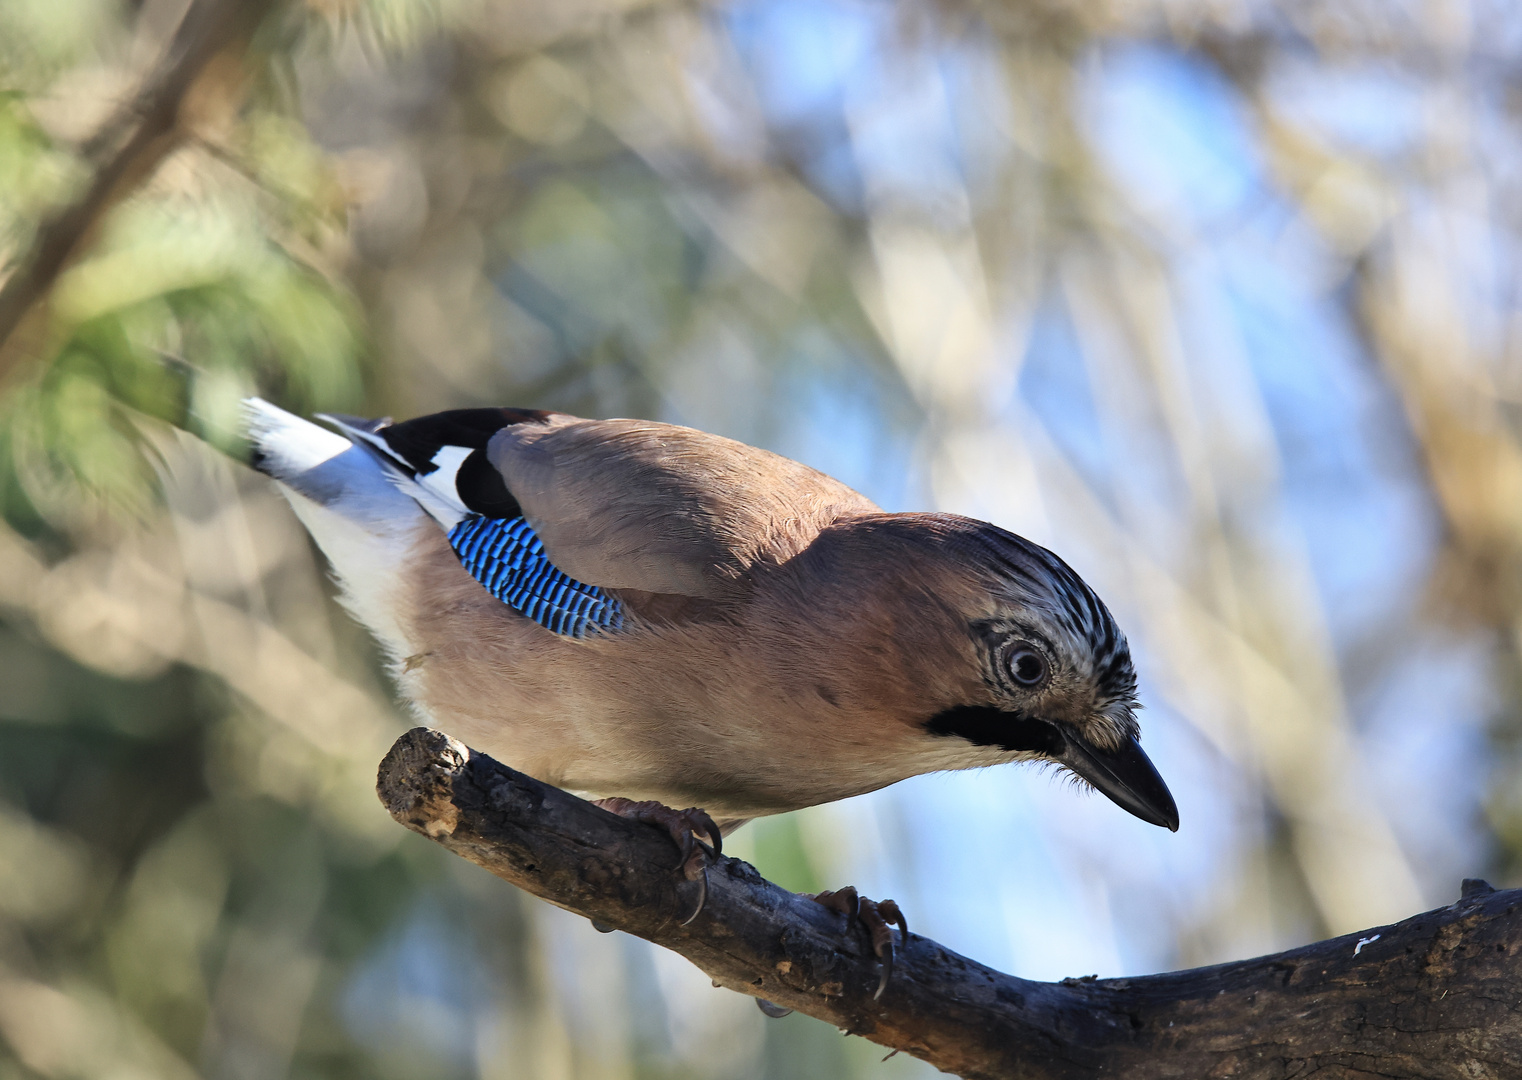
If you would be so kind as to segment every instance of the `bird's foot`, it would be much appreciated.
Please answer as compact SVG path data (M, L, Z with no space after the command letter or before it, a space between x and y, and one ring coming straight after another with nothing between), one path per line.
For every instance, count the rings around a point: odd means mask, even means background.
M894 900L876 901L860 896L854 886L847 886L839 890L822 892L810 898L830 909L845 914L849 921L859 921L868 931L874 952L881 961L881 972L878 986L873 997L879 1001L890 982L894 967L895 951L893 941L892 925L898 925L901 943L907 944L908 935L907 920Z
M619 816L652 824L665 829L681 851L681 859L676 867L687 881L700 881L699 899L692 913L681 922L683 926L692 922L702 910L707 900L707 866L722 854L722 839L719 827L705 811L696 807L677 810L656 801L636 801L618 797L595 800L597 805Z

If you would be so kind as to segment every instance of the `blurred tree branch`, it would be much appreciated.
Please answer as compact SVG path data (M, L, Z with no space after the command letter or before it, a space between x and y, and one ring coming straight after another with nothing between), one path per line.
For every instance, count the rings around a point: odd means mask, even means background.
M240 100L247 80L242 58L254 33L278 0L193 0L156 66L147 75L138 91L80 149L89 177L80 195L42 223L0 290L0 380L24 358L44 354L48 328L47 296L60 275L94 241L107 214L151 177L158 167L196 128L230 113Z
M675 849L662 831L620 818L502 765L440 732L418 727L400 738L380 766L378 793L394 819L510 882L563 908L654 942L687 957L719 985L787 1006L965 1077L1058 1080L1092 1076L1276 1078L1313 1073L1408 1078L1501 1078L1522 1058L1522 944L1522 890L1498 892L1481 882L1467 882L1460 902L1398 923L1253 960L1139 978L1038 983L999 973L916 935L901 950L891 984L880 1002L872 999L879 971L863 930L808 898L780 889L741 861L724 857L710 870L707 903L690 927L681 924L699 888L674 872Z

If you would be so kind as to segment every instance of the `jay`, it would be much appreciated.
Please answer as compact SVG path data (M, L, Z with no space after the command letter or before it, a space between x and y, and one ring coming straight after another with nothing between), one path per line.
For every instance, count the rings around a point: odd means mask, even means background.
M747 820L862 794L920 773L1019 762L1055 763L1144 821L1177 830L1176 803L1138 743L1136 679L1126 639L1100 598L1056 554L991 524L947 513L888 513L831 477L765 450L676 425L505 408L456 409L402 422L326 416L339 435L254 398L246 405L256 467L273 477L334 568L345 607L379 639L402 693L428 721L532 776L671 829L692 877L695 833L718 839ZM890 934L877 909L844 890L821 899L868 922L879 956ZM886 900L879 909L903 928L902 915Z

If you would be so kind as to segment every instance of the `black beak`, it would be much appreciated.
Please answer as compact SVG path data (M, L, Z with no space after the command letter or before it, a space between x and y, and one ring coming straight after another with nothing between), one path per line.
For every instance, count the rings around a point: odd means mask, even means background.
M1176 831L1179 826L1179 816L1175 802L1162 778L1135 739L1128 739L1113 751L1099 749L1082 741L1070 730L1059 728L1065 745L1061 753L1051 755L1059 762L1087 781L1117 804L1144 821Z

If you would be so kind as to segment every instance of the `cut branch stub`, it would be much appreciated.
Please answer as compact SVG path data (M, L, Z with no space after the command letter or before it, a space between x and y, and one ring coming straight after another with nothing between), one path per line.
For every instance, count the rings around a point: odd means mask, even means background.
M829 909L769 883L745 862L724 857L709 872L708 900L696 921L680 925L696 902L698 885L676 873L677 850L663 830L622 818L504 766L439 732L419 727L400 738L381 765L377 793L396 820L546 901L679 952L723 986L789 1007L966 1077L1047 1080L1087 1077L1172 1078L1399 1077L1464 1080L1522 1076L1522 891L1499 892L1468 882L1461 902L1395 924L1248 961L1140 978L1039 983L1002 974L913 934L899 953L892 983L880 1001L872 1001L879 970L865 932Z

